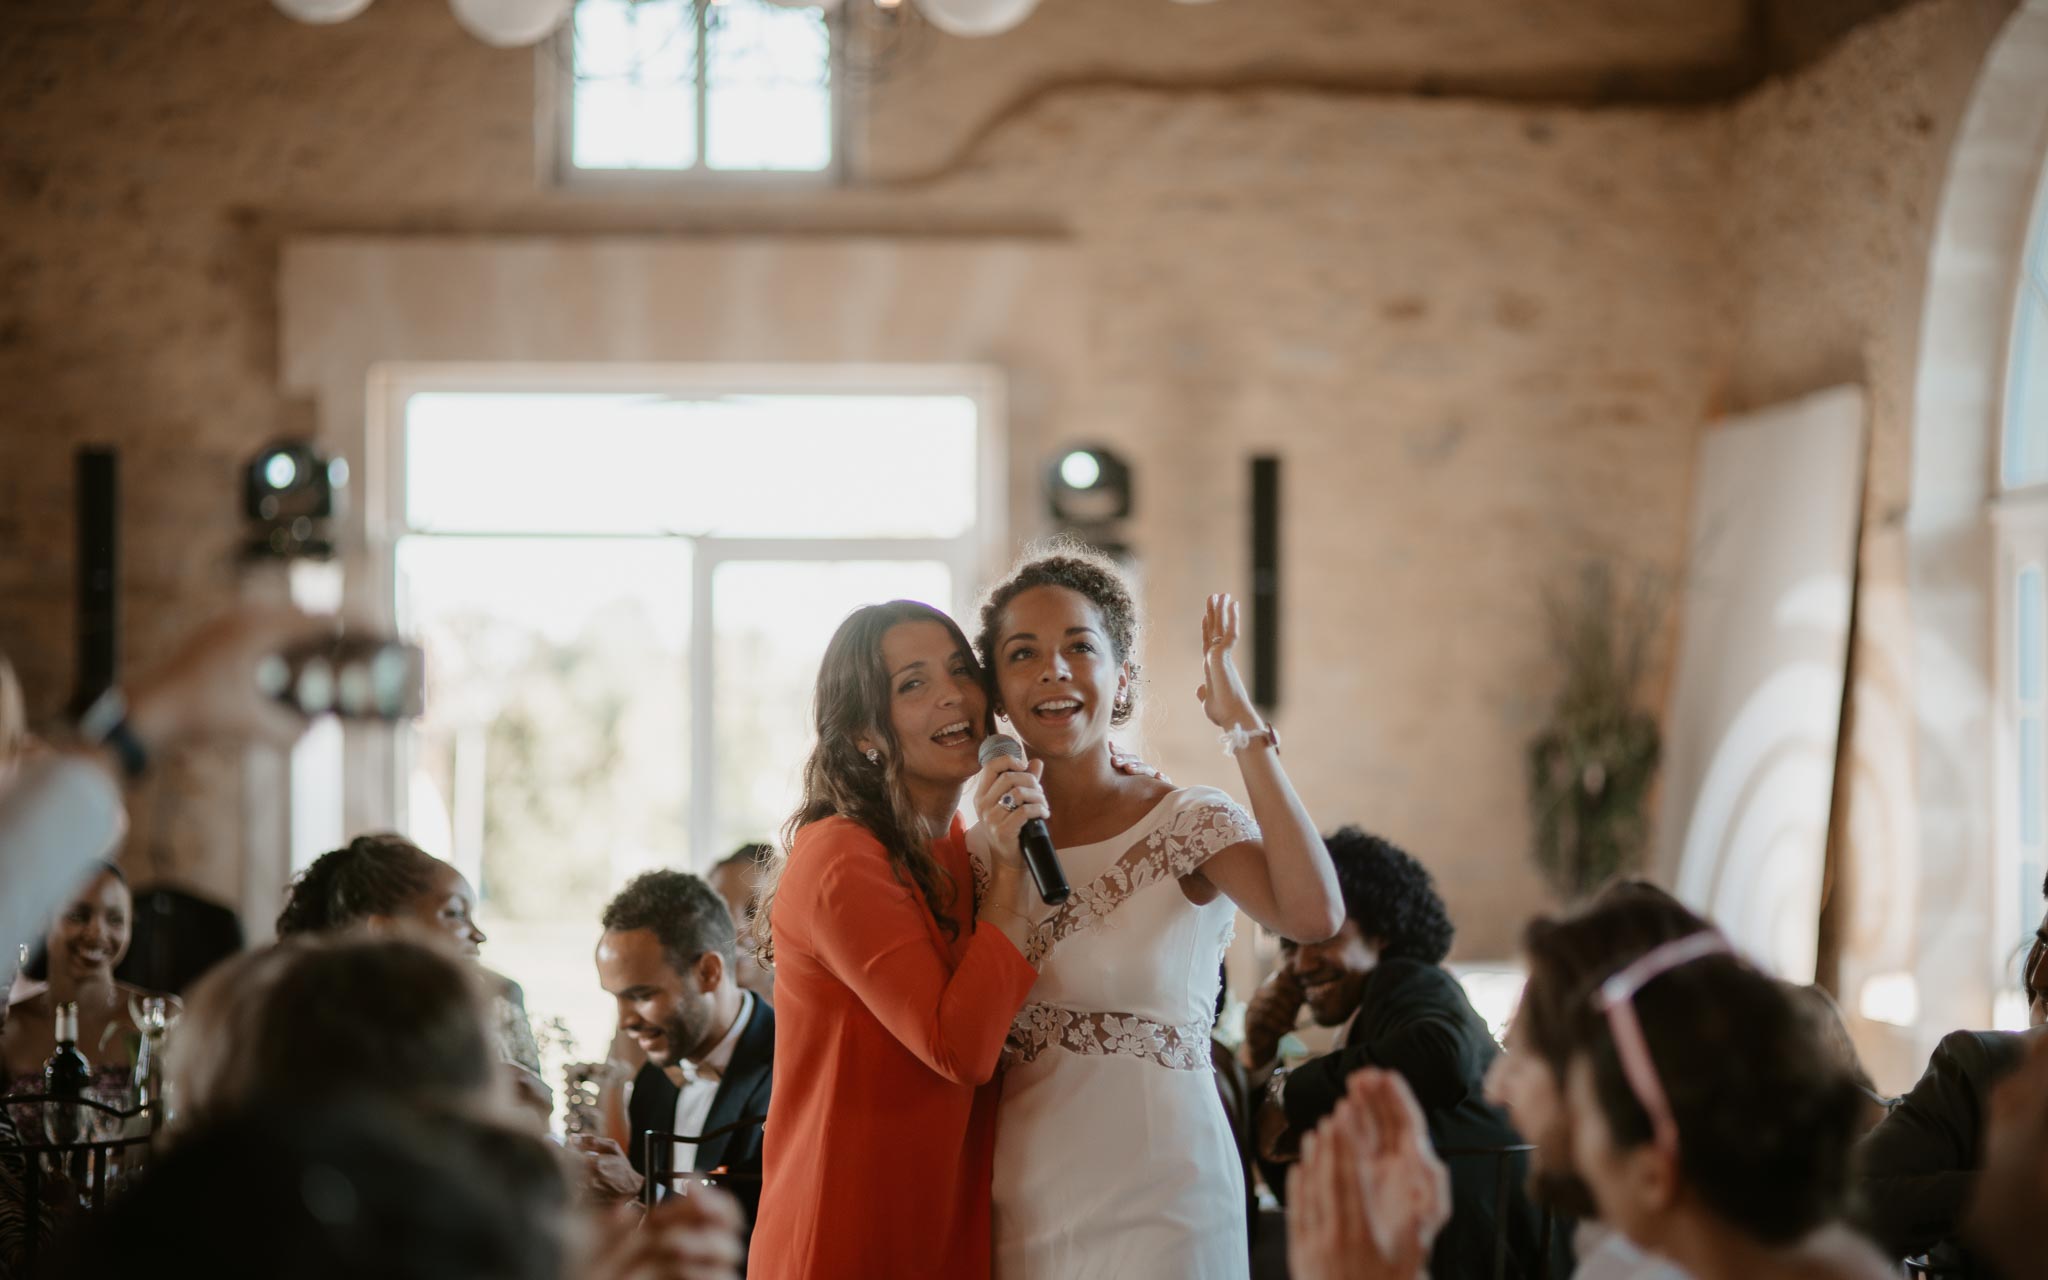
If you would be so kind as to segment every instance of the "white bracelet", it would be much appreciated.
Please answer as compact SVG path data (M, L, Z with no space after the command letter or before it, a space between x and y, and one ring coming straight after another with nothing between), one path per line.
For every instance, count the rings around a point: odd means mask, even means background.
M1233 757L1254 744L1270 745L1277 755L1280 748L1280 739L1276 729L1268 724L1252 730L1234 726L1222 732L1219 739L1225 755Z

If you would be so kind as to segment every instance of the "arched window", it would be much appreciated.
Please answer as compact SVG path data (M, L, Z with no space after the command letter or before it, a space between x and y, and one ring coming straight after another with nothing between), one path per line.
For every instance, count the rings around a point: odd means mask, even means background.
M2001 971L1993 1015L2001 1028L2026 1025L2013 957L2023 953L2043 918L2043 876L2048 873L2048 165L2044 177L2034 201L2016 296L2001 415L1999 491L1995 504L1999 565L1999 681L2005 712L2001 728L2000 847L1993 934Z

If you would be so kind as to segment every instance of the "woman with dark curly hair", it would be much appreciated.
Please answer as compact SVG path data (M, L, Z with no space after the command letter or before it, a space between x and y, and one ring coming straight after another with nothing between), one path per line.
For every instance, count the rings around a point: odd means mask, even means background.
M1278 735L1255 710L1232 662L1239 612L1228 595L1210 596L1202 626L1204 681L1197 698L1240 771L1251 813L1212 787L1175 788L1162 779L1122 776L1114 768L1108 734L1135 714L1139 617L1128 585L1112 562L1077 547L1063 547L1025 563L992 591L982 611L978 648L995 681L998 707L1040 768L1051 837L1075 890L1031 931L1024 954L1041 972L1010 1033L995 1160L995 1272L1003 1280L1221 1280L1245 1275L1249 1264L1240 1161L1210 1077L1209 1033L1221 959L1239 909L1281 934L1313 940L1329 936L1341 921L1338 886L1320 838L1281 766Z
M280 939L330 934L361 926L374 930L404 923L443 938L459 952L475 960L487 935L474 923L475 893L460 871L393 832L357 836L348 845L321 855L292 881L276 926ZM545 1121L552 1111L552 1095L541 1074L539 1054L518 984L478 964L491 996L494 1036L500 1057L508 1067L518 1097Z

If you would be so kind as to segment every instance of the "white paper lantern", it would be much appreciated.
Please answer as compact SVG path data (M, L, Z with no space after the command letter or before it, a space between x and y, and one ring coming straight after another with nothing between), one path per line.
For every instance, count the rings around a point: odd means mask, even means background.
M1021 24L1037 6L1039 0L916 0L918 7L931 24L950 35L966 37L984 37L1002 34Z
M448 0L459 24L479 40L494 47L509 48L536 45L561 26L574 7L575 0Z
M302 22L316 24L332 24L350 20L366 10L372 0L273 0L275 7L288 16Z

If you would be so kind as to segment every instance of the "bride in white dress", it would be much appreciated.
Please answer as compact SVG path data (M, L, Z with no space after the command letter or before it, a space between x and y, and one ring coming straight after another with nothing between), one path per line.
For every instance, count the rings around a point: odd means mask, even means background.
M1074 894L1031 932L1026 953L1041 974L1012 1028L1002 1080L993 1187L996 1280L1243 1280L1249 1268L1241 1169L1212 1075L1209 1038L1223 957L1237 910L1297 942L1334 935L1344 919L1335 875L1319 836L1279 766L1277 736L1260 721L1231 662L1238 612L1228 596L1211 597L1203 626L1206 679L1198 697L1239 764L1252 815L1219 790L1118 773L1111 763L1108 731L1130 718L1136 681L1136 615L1128 589L1112 565L1085 553L1064 552L1027 563L994 591L983 611L979 647L995 681L1001 710L1026 745L1051 809L1050 832ZM984 806L1024 780L1012 772L982 784Z

